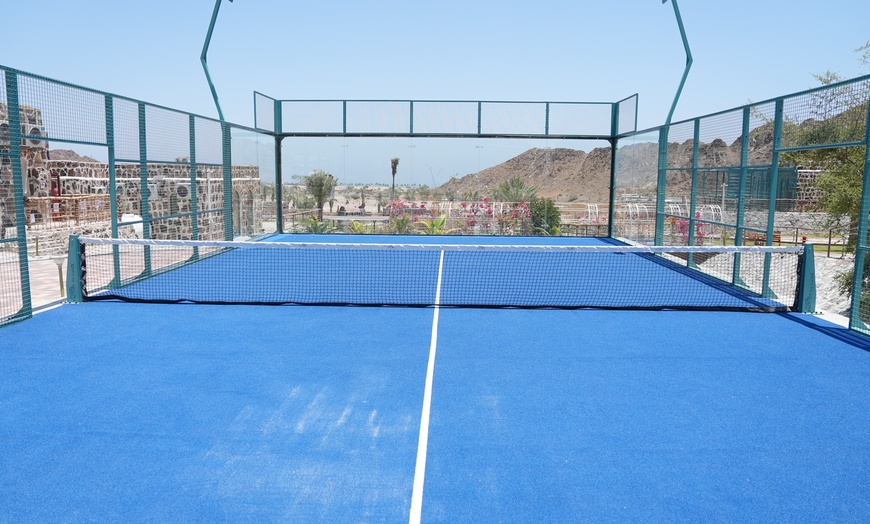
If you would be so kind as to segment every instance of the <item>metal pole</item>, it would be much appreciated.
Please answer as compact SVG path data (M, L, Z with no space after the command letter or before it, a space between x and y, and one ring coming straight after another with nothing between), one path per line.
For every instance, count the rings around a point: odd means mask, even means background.
M677 2L677 0L671 0L674 8L674 12L680 32L686 55L686 65L671 108L664 126L670 125L671 121L684 86L693 62L692 56ZM668 0L662 0L663 5Z
M207 54L214 28L218 15L221 3L221 0L216 0L214 9L205 40L200 58L203 69L211 92L215 103L220 120L225 121L224 116L221 108L216 90L211 78L207 63ZM228 0L231 2L234 0Z

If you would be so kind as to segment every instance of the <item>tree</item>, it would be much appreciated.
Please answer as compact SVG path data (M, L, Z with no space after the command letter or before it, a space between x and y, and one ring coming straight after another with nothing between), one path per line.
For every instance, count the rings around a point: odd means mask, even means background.
M394 216L390 216L390 232L397 234L405 234L409 233L412 223L411 217L405 213L400 214L402 215Z
M330 198L337 183L337 179L331 174L317 169L313 174L303 177L302 180L308 193L312 196L316 203L319 223L323 221L323 207L325 202Z
M529 208L534 228L538 231L550 235L559 230L561 219L560 211L552 200L548 198L539 198L535 197L530 203Z
M834 229L847 222L849 226L847 248L853 253L858 243L857 230L859 221L866 153L864 147L851 146L811 149L783 154L784 160L795 165L821 170L814 183L821 193L818 205L819 209L829 215L827 227ZM784 134L790 137L785 147L811 147L820 144L833 144L862 141L865 133L867 100L866 94L847 85L816 92L811 100L812 118L802 122L784 122ZM854 277L854 268L835 275L835 279L842 294L850 294ZM866 259L862 277L862 303L870 299L870 259ZM822 85L831 85L841 81L840 75L829 70L823 74L813 75ZM861 64L870 67L870 40L854 51L862 53ZM861 320L870 323L870 312L861 311Z
M493 198L498 201L519 203L520 202L530 202L537 194L538 188L525 182L521 177L515 176L497 187L493 194Z
M327 223L319 221L314 217L309 217L302 221L301 224L305 232L310 233L321 234L332 233L336 228Z
M859 219L864 171L864 148L852 146L811 149L785 153L781 156L787 163L821 171L814 184L821 194L818 204L818 210L827 213L829 218L825 227L838 230L843 223L850 223L847 246L853 252L857 242L856 234ZM811 117L803 122L784 122L784 146L792 148L811 147L821 144L835 144L862 141L864 137L866 118L866 95L860 96L850 85L816 92L811 99ZM813 76L823 85L831 85L843 81L839 74L831 71ZM859 50L866 49L870 55L870 42Z
M473 191L467 191L462 193L459 200L466 202L475 202L481 199L480 191L475 190Z
M866 66L870 66L870 40L863 45L855 50L857 52L862 52L863 54L861 60L862 65Z
M392 158L391 161L392 181L392 185L390 199L393 200L395 199L395 177L397 172L397 168L399 164L399 158Z
M378 189L375 194L378 208L377 211L379 215L382 212L384 207L387 205L388 201L386 193L384 189Z

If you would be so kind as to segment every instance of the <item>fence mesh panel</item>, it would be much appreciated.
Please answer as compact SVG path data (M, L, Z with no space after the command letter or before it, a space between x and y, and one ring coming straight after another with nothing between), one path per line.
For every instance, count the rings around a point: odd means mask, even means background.
M618 134L623 134L636 131L638 99L638 95L634 95L620 102L619 103Z
M29 76L18 74L19 102L21 109L22 134L30 135L31 146L37 147L41 137L104 144L106 139L105 126L105 95Z
M725 113L701 119L699 133L699 157L698 161L699 167L740 166L740 140L742 133L743 110L736 110Z
M548 134L553 135L572 135L581 134L607 136L611 133L612 123L612 104L583 104L549 103Z
M186 114L148 105L145 109L147 157L148 162L178 162L189 161L190 149L189 116Z
M344 129L344 104L340 101L318 101L304 102L282 101L282 132L313 133L342 133Z
M419 133L444 134L453 133L475 134L478 130L478 102L453 102L425 101L423 102L414 102L414 132Z
M863 142L865 138L868 99L870 99L870 79L838 85L784 98L784 118L782 148L795 148L829 146L833 147L844 144Z
M272 132L276 130L275 123L275 100L260 93L254 93L255 117L255 128Z
M115 154L116 158L131 161L139 161L140 155L139 107L137 103L127 100L114 98L113 101L113 122L114 132Z
M541 135L545 134L546 111L546 105L542 103L504 103L495 102L483 104L481 120L481 132L485 134L506 135L536 134Z

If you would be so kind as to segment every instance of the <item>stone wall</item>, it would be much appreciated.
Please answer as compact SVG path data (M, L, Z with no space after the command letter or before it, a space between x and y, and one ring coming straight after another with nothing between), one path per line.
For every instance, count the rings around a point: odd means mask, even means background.
M28 236L35 236L35 229L66 229L69 220L56 220L61 206L51 198L85 195L109 194L109 176L107 163L72 160L52 160L48 142L33 138L21 141L21 164L24 181L23 189L28 217ZM193 222L191 216L176 216L192 212L194 199L190 165L170 163L148 163L146 188L140 176L140 165L117 163L115 169L118 220L127 221L137 220L143 214L142 203L143 195L146 199L151 220L151 238L190 239L193 235ZM232 185L228 192L233 199L233 226L236 234L253 235L262 233L263 194L257 166L231 166ZM198 166L195 177L197 211L214 211L198 216L199 239L224 239L223 211L224 195L223 170L221 166ZM6 229L15 226L15 205L11 157L0 154L0 237L5 236ZM21 105L21 134L45 136L41 109ZM0 153L11 152L7 105L0 103ZM89 212L88 216L110 217L110 211L102 199L94 199L94 203L104 206L99 213ZM76 205L90 205L91 200L82 200Z
M806 209L811 208L817 204L821 197L821 192L815 185L815 179L822 172L818 170L798 170L797 193L798 209Z

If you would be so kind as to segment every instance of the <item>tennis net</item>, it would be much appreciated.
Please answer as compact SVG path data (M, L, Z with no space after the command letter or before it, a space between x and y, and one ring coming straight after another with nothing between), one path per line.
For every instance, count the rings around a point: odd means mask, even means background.
M806 272L800 247L743 246L739 247L695 247L420 244L361 244L337 243L172 241L72 238L70 245L70 300L115 300L176 303L366 305L549 308L660 309L772 311L800 310L801 274Z

